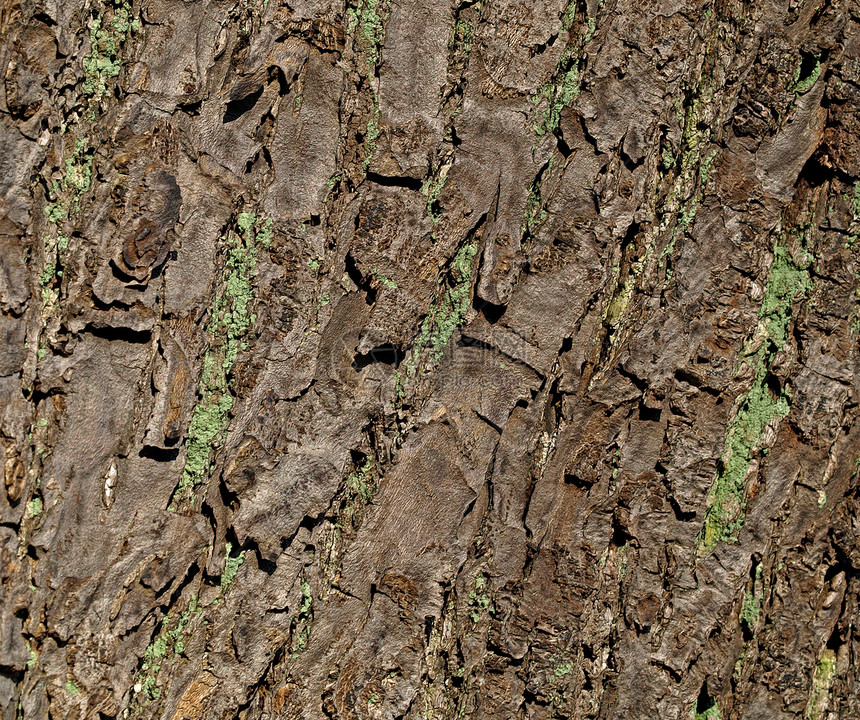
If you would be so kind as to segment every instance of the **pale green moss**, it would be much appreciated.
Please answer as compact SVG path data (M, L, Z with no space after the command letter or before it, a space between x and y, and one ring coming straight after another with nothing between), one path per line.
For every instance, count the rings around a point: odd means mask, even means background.
M427 197L426 208L426 212L430 216L434 223L441 219L442 213L438 203L438 199L447 181L447 176L448 166L444 166L438 174L438 176L434 174L427 178L421 188L421 192Z
M65 683L64 690L65 688L66 692L72 695L79 695L80 692L74 680L70 679Z
M455 53L467 55L471 52L474 35L474 27L468 21L460 19L454 25L451 39L449 43L449 48Z
M302 578L300 585L300 590L302 599L297 613L293 616L291 624L292 634L291 650L294 658L299 656L305 649L310 636L313 619L313 598L310 586L306 579Z
M760 599L755 593L747 591L744 596L743 604L740 615L740 619L750 630L754 629L758 621L761 612Z
M470 590L468 597L469 616L472 623L476 625L486 613L493 613L494 610L486 576L482 573L475 578L474 589Z
M429 349L433 362L438 361L454 332L462 323L468 310L470 302L472 264L477 251L477 243L473 241L462 246L453 259L451 267L454 284L445 291L422 325L421 342L416 341L416 346L423 345Z
M562 28L567 31L570 31L573 27L576 17L577 4L576 0L571 0L565 9L562 16Z
M798 95L806 92L813 87L821 75L822 69L820 61L820 55L815 55L815 64L812 70L808 76L802 79L800 77L803 60L798 60L797 66L793 80L790 87L790 91Z
M830 687L836 674L836 653L828 647L823 653L821 658L814 671L809 699L805 712L805 720L821 720L824 716L829 704Z
M192 595L185 610L181 613L175 622L171 622L171 616L169 612L164 616L158 635L145 650L136 681L132 689L133 693L129 709L136 716L141 715L146 707L161 696L161 689L157 684L159 673L165 661L169 659L173 660L184 652L188 639L193 631L190 624L203 613L196 595Z
M220 589L222 594L226 593L234 582L239 569L244 561L244 551L235 556L231 556L232 545L229 541L226 543L225 556L225 566L220 581Z
M746 477L767 425L785 418L790 409L789 398L785 392L776 396L769 387L770 365L775 355L786 343L795 298L811 289L809 274L810 261L798 266L784 246L777 243L759 316L759 326L765 335L750 361L754 374L752 387L741 401L728 431L721 466L709 495L704 526L697 542L700 553L707 553L722 541L734 541L745 519L745 507Z
M132 17L131 3L126 0L114 2L109 22L103 15L99 15L92 20L90 28L90 54L83 60L84 78L81 89L83 94L98 100L106 93L108 81L118 76L121 69L120 50L130 33L138 31L139 19Z
M580 92L580 82L579 57L574 48L568 47L563 53L556 70L550 80L546 82L532 99L535 109L535 113L532 125L533 130L538 137L553 133L559 125L561 113L573 100Z
M857 246L860 235L860 181L854 184L852 195L845 195L844 200L849 206L852 217L852 221L849 227L849 237L845 244L845 248L849 250L854 250Z
M62 177L53 183L49 193L53 200L45 206L45 214L51 226L49 233L44 238L44 248L45 264L39 276L43 307L53 306L59 295L53 287L56 279L62 275L61 264L63 252L68 248L69 238L59 230L59 224L72 215L80 211L80 203L83 196L91 187L93 174L93 151L85 139L78 139L74 144L72 152L64 161L63 166L64 172Z
M199 389L200 400L193 410L186 441L186 458L182 476L171 507L187 498L190 491L209 477L211 451L217 447L234 403L234 398L231 392L233 382L232 373L240 351L246 347L245 338L257 317L252 311L254 300L254 276L257 260L257 245L268 247L271 241L271 220L263 220L251 213L243 212L236 217L238 233L228 232L227 249L222 275L223 288L216 298L208 328L209 344L203 359L203 368Z
M41 498L37 496L32 498L27 505L27 516L33 518L37 517L41 515L43 511L43 503Z
M555 677L560 678L572 674L574 670L574 665L570 662L564 662L558 664L555 668L554 673Z
M722 720L722 716L716 703L705 710L701 712L696 712L694 705L694 720Z
M381 273L375 268L372 273L375 278L385 287L389 289L398 289L397 283L390 278Z
M387 13L387 2L383 0L360 0L356 8L347 8L346 12L347 18L346 26L347 34L352 35L356 33L357 50L365 57L368 76L373 77L379 58L380 50L384 40L385 34L384 20Z
M320 557L321 577L325 589L338 586L341 556L344 549L344 534L352 534L360 525L366 508L373 498L377 489L379 473L378 462L372 457L368 456L358 465L354 465L344 479L343 486L336 519L333 525L324 532L322 538L322 552Z
M378 102L374 94L373 111L373 115L367 124L364 142L365 157L362 168L364 173L367 173L371 163L374 152L375 153L377 142L380 132L378 125L379 115L379 109Z
M439 361L456 329L461 326L470 306L473 262L478 250L477 240L473 240L460 247L451 262L448 282L442 285L434 298L430 310L422 322L418 334L414 340L411 355L405 364L405 372L398 371L395 377L395 404L406 398L406 384L416 378L422 365L432 364Z

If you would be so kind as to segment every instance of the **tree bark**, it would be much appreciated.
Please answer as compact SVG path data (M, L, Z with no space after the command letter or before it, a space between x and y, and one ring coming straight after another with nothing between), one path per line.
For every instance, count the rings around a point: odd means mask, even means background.
M5 453L5 492L0 493L0 704L3 718L490 719L834 720L860 717L858 335L860 331L860 4L855 0L724 0L348 1L0 0L0 244L0 394L0 435Z

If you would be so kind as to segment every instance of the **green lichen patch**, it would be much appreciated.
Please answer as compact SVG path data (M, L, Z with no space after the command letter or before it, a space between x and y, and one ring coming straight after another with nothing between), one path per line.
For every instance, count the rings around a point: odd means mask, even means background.
M397 283L393 280L387 276L378 271L375 267L372 272L373 277L377 280L380 284L389 289L397 289L398 287Z
M209 345L205 353L199 389L199 400L193 411L186 440L186 457L182 476L171 504L173 510L189 498L193 489L209 477L212 451L217 448L234 403L232 391L234 369L239 352L247 347L247 336L256 318L253 311L254 299L254 277L259 247L268 247L271 243L271 220L265 220L245 211L236 217L236 232L228 232L224 266L222 272L222 289L216 297L208 328Z
M194 630L193 622L204 612L196 596L192 595L185 610L174 620L168 612L162 620L158 633L144 652L132 691L132 698L129 704L129 714L133 716L142 716L146 709L161 697L162 690L158 683L158 676L165 662L176 662L176 657L185 652L185 647Z
M467 20L458 18L453 27L451 40L449 42L449 50L455 55L467 56L471 51L475 33L473 25Z
M486 575L479 573L475 579L474 588L470 590L468 596L469 618L473 624L477 624L485 614L495 612Z
M521 225L522 239L522 245L527 247L533 239L537 230L544 222L549 215L546 206L561 178L566 165L565 161L558 162L558 156L554 155L540 171L530 185L526 204Z
M336 514L331 525L322 534L322 551L320 559L322 582L325 590L338 587L341 558L348 540L353 536L362 523L366 509L376 493L379 477L379 465L374 457L368 456L361 460L353 463L343 482L338 498L335 502Z
M856 182L850 195L846 194L842 197L849 207L851 215L851 221L848 228L848 236L844 248L852 252L856 252L860 246L860 203L860 182ZM854 292L854 307L851 318L851 330L855 333L860 333L860 284L856 284ZM855 280L860 280L860 273L856 273Z
M448 173L451 166L451 161L440 164L422 184L421 191L427 198L426 207L426 211L428 215L434 223L438 222L441 218L443 214L439 205L439 197L447 181Z
M685 178L693 164L698 163L698 184L691 197L682 204L678 218L677 227L683 232L687 232L695 217L700 203L704 194L704 189L710 175L710 170L717 153L714 148L704 159L697 152L693 158L689 153L685 153L682 159L681 177ZM673 235L672 241L664 254L670 254L674 246L675 239Z
M69 238L59 228L60 224L68 218L79 212L82 197L91 187L93 175L93 150L85 139L81 138L75 142L72 151L63 163L63 174L60 179L53 182L49 194L50 201L44 209L48 223L48 230L43 239L44 264L38 278L44 312L51 313L58 299L58 292L55 286L57 279L62 276L62 263L63 255L68 246Z
M673 148L670 146L663 149L661 156L661 164L664 170L669 170L675 165L676 161L676 157Z
M369 76L373 76L385 35L385 29L384 24L387 13L388 3L384 0L361 0L356 7L350 7L346 9L347 19L346 28L348 34L356 36L356 50L364 56Z
M301 602L297 612L291 619L291 637L290 648L294 658L298 657L305 649L311 633L313 618L313 598L310 585L304 577L300 583Z
M741 622L751 629L755 627L759 618L761 610L761 597L751 592L747 591L744 596L740 617Z
M852 218L848 231L848 239L845 244L845 248L852 251L856 249L858 245L858 240L860 240L860 181L854 184L852 195L843 195L844 200L848 205Z
M793 92L797 95L804 94L812 88L820 77L822 70L819 53L805 57L802 56L798 61L794 76L789 87L789 92ZM805 67L811 64L811 68Z
M361 466L348 474L345 483L348 495L360 498L365 503L369 502L375 493L376 487L376 465L373 459L368 457Z
M80 211L80 202L83 195L91 188L93 172L93 150L89 145L86 139L82 138L75 141L72 151L63 163L63 174L60 179L53 182L49 193L50 201L45 208L45 213L48 221L51 225L56 226L71 215ZM52 241L62 246L60 249L64 249L68 242L68 238L55 231Z
M714 704L702 711L697 711L694 705L693 714L694 720L722 720L722 716L718 706L715 702Z
M83 60L84 78L81 89L83 94L98 100L105 94L108 82L119 75L121 68L120 52L123 45L131 33L136 32L139 28L139 20L133 16L131 4L128 0L114 1L105 14L100 14L92 19L90 27L90 54Z
M761 362L757 369L752 387L744 399L729 430L721 469L710 493L704 527L700 537L700 547L707 553L720 542L737 541L737 535L744 522L746 505L745 496L746 478L755 452L767 426L772 422L784 418L789 412L789 401L785 395L775 396L768 386L768 370Z
M860 182L856 182L853 188L853 194L849 197L852 216L854 222L860 222Z
M93 150L85 139L81 138L75 141L72 153L64 162L64 174L62 178L51 190L61 197L64 203L64 217L72 208L74 212L80 211L80 200L83 194L88 191L92 183L93 161ZM47 211L50 219L52 211Z
M809 698L804 715L805 720L822 720L828 708L830 696L830 688L836 673L836 654L831 648L825 649L819 662L814 670Z
M244 561L244 552L240 552L235 555L231 555L232 545L228 540L225 550L225 566L220 581L220 591L222 595L226 593L235 581L239 569Z
M554 675L558 678L563 677L569 675L573 673L574 669L573 663L566 661L557 664L554 670Z
M470 306L473 262L478 250L477 239L472 239L460 247L451 262L448 282L444 283L435 296L429 312L425 317L413 345L412 354L405 364L405 370L397 374L395 382L396 401L401 401L405 396L405 386L419 375L421 368L439 361L456 329L462 325Z
M670 241L662 253L661 258L671 255L674 249L677 232L687 233L695 218L717 154L716 148L703 157L703 150L710 133L701 129L704 124L704 113L713 103L713 89L710 77L702 76L694 89L692 100L683 112L682 133L677 174L660 211L663 216L662 229L671 229ZM674 149L670 147L664 150L663 162L665 170L673 170L677 161Z
M536 178L530 185L521 231L524 236L530 236L533 232L545 219L547 214L545 210L542 210L541 185L539 178Z
M40 496L33 497L28 503L26 511L27 517L35 518L41 515L43 511L43 502Z
M592 38L596 30L596 17L590 17L577 21L577 0L571 0L563 11L561 32L568 34L569 39L552 75L532 97L534 112L532 127L535 134L539 137L555 132L560 122L561 113L580 92L582 49Z
M130 715L141 716L146 708L161 697L162 690L158 683L159 674L165 662L175 662L176 657L183 653L188 640L194 630L193 623L203 612L196 595L192 595L184 611L174 621L169 612L164 616L157 635L145 650L132 691L133 695L129 707Z
M567 108L580 91L580 57L575 47L567 47L564 51L552 76L540 89L532 99L535 111L532 127L535 134L539 137L553 133L559 125L562 109Z
M368 57L368 63L375 67L378 60L379 51L384 39L385 34L382 17L380 11L384 5L378 0L366 0L362 3L359 18L359 39Z
M783 419L790 411L790 398L785 389L777 393L772 390L770 366L776 354L786 343L795 299L809 290L812 286L809 276L810 258L800 265L793 259L787 248L777 242L759 315L758 346L745 360L754 370L752 386L739 403L735 416L728 429L724 452L716 478L709 495L704 525L697 542L700 554L707 554L720 542L735 541L745 519L746 499L746 481L755 453L759 451L762 438L768 426Z
M367 79L367 87L370 91L371 111L364 132L364 157L361 171L366 174L371 164L380 134L379 119L379 102L375 75L385 34L385 22L388 12L389 0L359 0L357 6L346 8L346 33L353 38L353 46L357 60L357 70Z
M745 662L747 655L746 651L747 643L744 643L744 648L739 655L734 665L732 677L736 684L741 680Z
M745 625L750 632L754 633L762 611L763 586L762 579L762 565L757 566L752 588L745 592L739 617L741 624Z
M609 297L604 310L603 324L608 340L597 364L603 366L616 350L623 331L631 301L637 288L656 271L665 270L664 286L669 286L673 276L671 261L677 242L692 226L703 198L717 154L713 139L715 128L713 117L718 111L719 103L715 102L714 72L718 61L720 48L716 47L720 33L714 32L708 41L705 59L700 77L674 104L674 116L680 126L681 138L677 149L667 138L661 151L663 176L656 187L655 202L657 222L649 226L635 241L635 246L631 247L620 272L612 271Z
M767 333L769 338L776 349L783 347L787 339L787 335L792 315L792 305L795 297L806 292L813 287L808 273L812 262L808 259L802 264L797 264L785 247L777 245L774 251L775 256L770 272L759 316L764 320Z
M438 361L454 332L462 323L469 307L472 278L472 265L477 252L477 241L474 240L463 245L455 255L451 264L452 285L447 288L422 325L422 329L416 344L419 347L423 346L429 349L431 358L434 362Z
M567 4L562 16L562 28L567 31L572 30L576 19L577 9L577 4L576 0L573 0Z

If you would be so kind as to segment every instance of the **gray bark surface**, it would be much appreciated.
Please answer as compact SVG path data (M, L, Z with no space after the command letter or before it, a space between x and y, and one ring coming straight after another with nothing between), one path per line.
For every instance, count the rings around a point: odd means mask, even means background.
M0 504L0 703L2 718L304 719L846 720L860 717L858 336L860 328L860 4L855 0L610 0L478 1L329 0L0 0L0 434L5 462Z

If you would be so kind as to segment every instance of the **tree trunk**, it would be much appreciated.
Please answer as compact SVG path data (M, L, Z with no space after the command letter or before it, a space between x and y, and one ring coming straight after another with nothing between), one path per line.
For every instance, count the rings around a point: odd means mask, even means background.
M0 702L3 718L469 719L826 720L860 718L858 334L860 330L860 4L856 1L545 0L282 2L278 0L0 0L0 193L1 438L5 452L5 492L0 493Z

